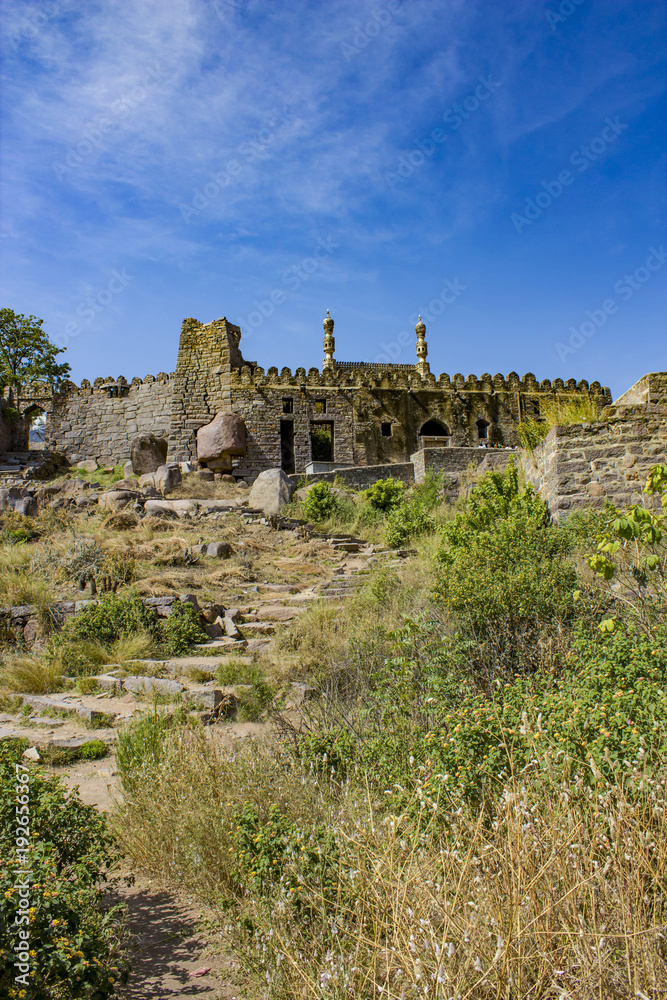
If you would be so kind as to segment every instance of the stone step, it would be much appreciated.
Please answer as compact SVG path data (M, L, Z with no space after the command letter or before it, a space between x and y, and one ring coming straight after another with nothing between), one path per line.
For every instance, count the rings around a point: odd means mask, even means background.
M52 711L61 712L78 716L90 723L94 723L97 719L101 720L107 713L87 708L79 702L53 698L41 695L25 694L20 695L24 703L28 704L36 709L48 709Z

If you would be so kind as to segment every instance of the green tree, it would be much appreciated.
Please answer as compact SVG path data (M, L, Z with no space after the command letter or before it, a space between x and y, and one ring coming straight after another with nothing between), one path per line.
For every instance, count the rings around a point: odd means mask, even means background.
M8 308L1 308L0 313L0 385L2 389L9 386L18 416L21 417L21 399L23 387L32 382L46 382L54 388L58 388L60 382L70 374L70 366L66 363L59 363L55 358L65 350L52 345L42 328L43 320L31 315L27 317Z

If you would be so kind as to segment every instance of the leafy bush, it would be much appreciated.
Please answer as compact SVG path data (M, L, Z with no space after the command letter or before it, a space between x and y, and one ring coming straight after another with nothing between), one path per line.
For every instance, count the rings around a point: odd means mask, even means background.
M0 872L0 995L10 998L33 997L37 1000L102 1000L113 995L117 983L126 981L128 964L118 956L123 911L118 906L105 910L101 905L108 873L117 856L113 839L108 830L104 816L67 791L59 780L21 763L23 744L0 743L0 847L5 863ZM11 957L24 948L21 931L29 931L30 980L16 981L17 968ZM28 920L25 924L19 891L21 869L31 869ZM16 809L29 805L30 837L17 839ZM26 852L20 856L17 847Z
M400 481L392 477L386 479L377 481L361 493L361 497L373 508L380 511L387 512L394 509L400 505L403 500L405 489L404 484Z
M207 636L199 621L199 614L190 602L175 602L167 619L159 621L151 608L144 606L138 595L131 593L120 597L112 594L103 595L98 604L90 605L77 615L67 619L58 640L58 645L66 661L76 673L85 670L85 662L104 661L104 650L110 651L124 640L134 637L141 642L145 652L146 643L142 639L149 637L160 647L163 654L169 656L185 654L194 643L205 641ZM96 644L102 648L96 656L92 647L85 644Z
M387 518L386 537L387 544L393 548L399 548L408 541L412 539L435 530L435 521L419 496L413 496L391 510Z
M640 505L632 505L623 513L610 508L609 527L598 536L597 553L588 556L588 564L605 583L617 606L617 614L636 623L650 635L654 635L656 627L666 619L667 607L667 466L657 465L650 470L644 490L647 494L660 496L665 515L654 513ZM601 622L600 628L611 630L617 626L617 620L614 616Z
M327 482L322 481L315 484L309 491L303 505L303 512L306 519L315 523L324 521L336 515L342 506L340 499Z
M84 641L89 640L109 646L124 635L131 635L143 632L151 632L155 630L156 620L153 610L144 606L139 596L135 594L120 596L108 594L102 596L98 603L89 605L78 614L69 618L64 624L61 634L62 640Z
M165 654L171 656L184 655L194 644L206 641L208 637L199 620L199 613L190 602L176 602L171 607L171 613L162 623L158 623L162 645Z

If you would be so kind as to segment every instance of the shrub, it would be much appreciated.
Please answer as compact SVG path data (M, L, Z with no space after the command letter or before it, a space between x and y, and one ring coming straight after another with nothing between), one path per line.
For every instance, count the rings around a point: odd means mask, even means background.
M97 605L91 604L78 614L65 621L61 634L62 640L91 640L107 646L118 640L121 636L154 631L156 623L155 615L152 609L145 607L137 594L129 594L121 597L111 594L103 595Z
M386 537L387 544L393 548L399 548L408 541L412 539L435 530L435 521L419 496L414 496L392 509L387 518Z
M164 654L171 656L178 656L187 653L191 646L197 643L206 641L208 637L199 620L200 614L190 602L178 602L171 605L171 612L164 622L159 623L159 631Z
M317 482L309 491L303 505L303 512L306 519L315 523L324 521L336 515L342 506L340 499L327 482Z
M394 509L400 505L403 500L405 489L404 484L400 481L392 477L386 479L377 481L361 493L361 497L373 508L380 511L387 512Z
M0 848L5 862L0 873L0 995L9 998L32 997L41 1000L79 1000L83 998L106 998L112 996L118 983L126 981L128 965L118 954L123 912L120 907L102 908L108 873L118 854L104 818L94 807L83 805L76 795L68 793L60 781L22 763L23 743L13 746L5 741L0 746ZM10 957L23 949L19 931L29 931L30 979L26 989L15 977L18 971ZM30 869L29 923L22 923L19 889L23 869ZM17 837L17 808L29 804L29 837Z

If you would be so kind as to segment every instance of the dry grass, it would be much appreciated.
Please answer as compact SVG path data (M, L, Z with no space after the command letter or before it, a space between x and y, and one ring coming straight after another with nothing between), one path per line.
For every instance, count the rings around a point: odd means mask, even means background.
M60 661L50 659L27 653L6 654L0 667L0 688L5 692L41 694L48 694L62 689L64 671Z
M634 797L627 798L623 785L552 783L538 759L506 787L498 802L477 813L430 801L419 789L401 816L389 814L371 797L318 781L275 748L261 745L227 748L197 732L177 728L170 732L159 760L149 758L138 770L115 819L119 835L134 863L165 882L195 892L210 902L236 899L235 917L227 929L271 1000L309 1000L317 997L402 1000L421 997L464 1000L604 1000L637 997L658 1000L667 988L667 950L665 945L667 834L665 827L665 780L634 769ZM333 834L328 881L301 857L277 852L281 876L267 893L246 890L246 875L234 860L236 815L247 802L263 817L274 804L298 830L326 829ZM424 818L437 813L437 826Z

